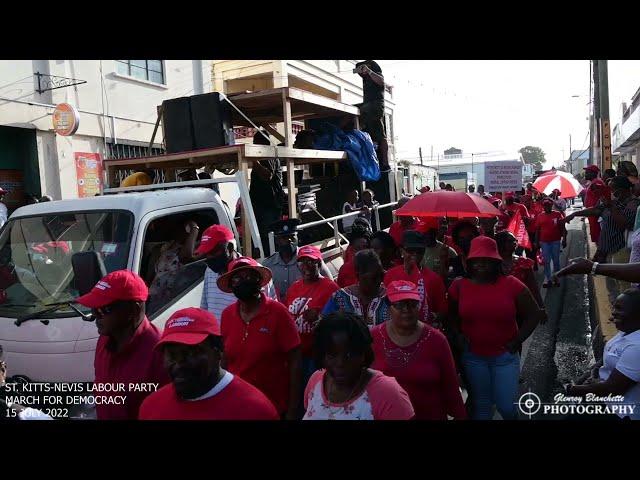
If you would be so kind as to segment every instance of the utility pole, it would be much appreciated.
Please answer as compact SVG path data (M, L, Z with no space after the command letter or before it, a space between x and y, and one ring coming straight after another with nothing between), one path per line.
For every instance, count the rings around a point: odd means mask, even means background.
M423 148L419 147L419 152L420 164L423 165L423 162L422 149Z
M592 152L591 163L600 167L602 167L601 157L600 124L600 87L599 64L599 60L592 60L593 90L592 96L593 106L593 116L591 124Z
M607 60L600 60L598 63L599 69L598 73L599 77L599 96L601 125L600 129L601 135L600 143L602 151L601 156L602 162L601 171L612 168L611 143L611 136L609 112L608 72L608 64Z

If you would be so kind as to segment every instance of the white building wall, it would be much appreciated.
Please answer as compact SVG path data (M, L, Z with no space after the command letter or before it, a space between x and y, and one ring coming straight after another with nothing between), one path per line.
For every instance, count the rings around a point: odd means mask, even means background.
M36 129L42 191L56 198L69 198L77 196L74 156L74 152L100 153L104 157L105 151L104 146L105 140L149 142L157 117L156 108L166 99L173 98L211 91L211 60L164 60L165 86L124 76L117 73L115 60L0 60L0 125ZM56 104L64 102L70 103L78 109L80 114L80 127L73 137L61 137L52 132L51 116ZM36 92L37 84L34 72L84 80L85 84L53 90L40 94ZM162 138L158 134L156 144Z

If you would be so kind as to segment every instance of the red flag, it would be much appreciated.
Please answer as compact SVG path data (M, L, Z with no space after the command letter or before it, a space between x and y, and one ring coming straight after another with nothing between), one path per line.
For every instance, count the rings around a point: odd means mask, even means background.
M518 242L518 245L526 249L531 249L532 247L530 239L528 235L526 227L521 215L520 210L516 210L507 228L507 230L513 234L516 238Z

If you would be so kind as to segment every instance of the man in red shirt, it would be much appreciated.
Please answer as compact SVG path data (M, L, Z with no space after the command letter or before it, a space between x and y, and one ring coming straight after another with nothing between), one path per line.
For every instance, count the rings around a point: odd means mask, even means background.
M279 416L274 406L262 392L239 377L221 368L221 360L223 353L223 341L218 321L210 312L197 308L187 308L174 313L167 322L161 338L156 347L162 351L166 367L172 382L166 385L146 398L140 408L139 419L144 420L278 420Z
M609 189L602 180L598 176L600 171L597 165L589 165L584 168L585 172L585 179L590 183L586 186L584 200L584 208L590 208L595 207L601 199L608 193ZM588 218L591 240L597 244L599 239L601 227L597 216L591 216L586 218Z
M560 242L562 239L562 247L566 248L566 242L567 232L565 226L565 222L564 215L560 212L553 210L553 201L548 198L542 201L544 211L536 217L536 239L542 250L544 261L545 282L543 284L543 288L548 288L551 284L551 269L550 264L553 260L553 273L557 272L560 268ZM554 276L553 286L559 286L559 280Z
M294 320L301 339L301 347L303 359L303 386L305 386L312 373L316 370L313 360L312 352L313 338L313 331L319 320L319 315L333 293L340 288L335 282L320 275L320 264L322 260L322 254L319 248L309 245L300 248L298 252L298 267L302 273L302 278L294 283L288 290L285 304Z
M422 298L420 305L421 315L421 320L438 328L441 326L443 318L448 309L446 298L446 288L442 277L427 267L419 267L425 254L426 247L426 240L420 232L410 230L405 233L403 238L402 255L405 264L390 269L384 276L384 283L387 287L392 281L405 280L413 283L417 286Z
M97 343L94 366L95 370L95 380L94 389L96 400L96 411L98 420L129 420L138 419L139 406L147 395L169 381L163 366L162 356L154 349L160 337L160 333L157 327L149 322L145 314L145 303L148 298L148 289L142 278L127 269L109 273L87 294L78 298L76 302L92 309L100 336Z
M271 279L271 270L260 265L254 259L247 257L240 257L229 265L229 271L217 279L217 286L224 292L231 292L238 298L237 302L227 307L222 314L221 329L224 340L224 353L223 368L239 376L262 391L272 402L280 415L288 419L299 419L299 410L302 388L302 359L299 334L292 316L284 305L267 297L261 290Z

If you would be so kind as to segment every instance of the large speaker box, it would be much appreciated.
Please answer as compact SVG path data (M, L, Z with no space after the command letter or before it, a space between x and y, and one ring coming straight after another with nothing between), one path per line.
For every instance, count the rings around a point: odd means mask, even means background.
M193 128L194 142L195 149L210 148L233 144L233 126L231 120L231 114L229 104L221 98L218 92L191 96L191 115Z
M221 98L218 92L211 93L167 100L163 102L163 126L167 153L173 153L198 149L211 148L222 146L234 143L233 129L229 104Z
M162 119L167 153L173 153L194 150L195 146L193 136L193 132L191 118L191 109L189 96L162 101Z

